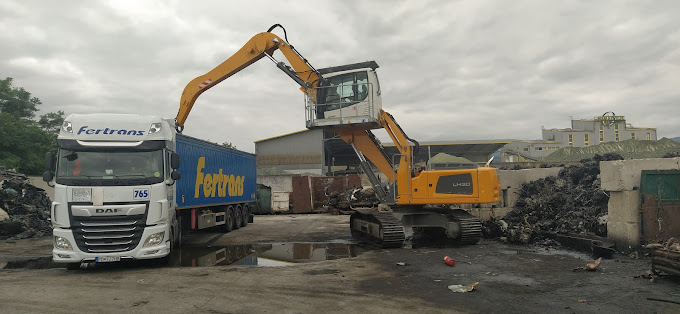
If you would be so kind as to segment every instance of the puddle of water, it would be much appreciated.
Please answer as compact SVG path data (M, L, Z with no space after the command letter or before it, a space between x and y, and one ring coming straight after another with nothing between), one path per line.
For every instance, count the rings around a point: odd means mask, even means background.
M262 266L288 266L301 263L318 262L354 257L364 252L364 249L354 244L342 243L277 243L273 244L260 244L238 245L222 247L183 247L172 255L171 266L180 267L201 267L219 265L239 265Z
M355 257L367 250L354 244L331 242L326 243L290 243L256 244L206 247L193 247L187 246L177 249L171 254L169 266L174 267L202 267L230 265L240 265L274 267L287 266L303 263L318 262ZM51 256L45 257L33 258L0 263L0 269L31 269L66 268L66 264L54 263ZM136 262L106 263L97 264L96 268L111 268L128 267L132 265L149 265L147 261Z

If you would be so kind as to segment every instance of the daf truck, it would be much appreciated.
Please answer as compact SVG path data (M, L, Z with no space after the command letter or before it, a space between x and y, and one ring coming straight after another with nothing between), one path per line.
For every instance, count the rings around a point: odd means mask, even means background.
M256 163L254 155L181 134L176 132L174 120L153 116L126 114L72 114L65 119L57 139L59 151L47 154L46 163L50 170L44 174L43 180L54 183L55 192L51 208L51 219L53 227L53 260L72 269L91 263L115 262L127 260L167 259L180 240L182 231L210 228L220 228L225 232L244 227L252 220L252 208L255 203L256 179Z

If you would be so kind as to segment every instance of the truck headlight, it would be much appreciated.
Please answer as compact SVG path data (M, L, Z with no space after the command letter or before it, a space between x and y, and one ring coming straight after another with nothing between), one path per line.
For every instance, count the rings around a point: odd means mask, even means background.
M160 123L152 123L148 132L148 134L154 134L160 132L162 128L162 124Z
M92 190L89 188L73 188L72 191L72 201L75 202L91 202L92 198Z
M72 247L70 242L65 238L58 236L54 236L54 247L58 249L68 250L72 250Z
M159 232L148 237L144 243L144 247L156 245L162 243L162 240L163 242L165 232Z

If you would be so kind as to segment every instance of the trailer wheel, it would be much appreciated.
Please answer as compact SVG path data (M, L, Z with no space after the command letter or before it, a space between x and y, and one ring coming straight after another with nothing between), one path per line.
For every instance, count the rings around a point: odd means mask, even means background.
M244 227L248 224L250 215L248 206L245 203L242 207L243 211L242 220L241 226Z
M240 205L237 205L234 209L234 229L239 229L241 226L242 222L242 218L243 214L242 209Z
M227 208L226 206L225 213L226 219L224 227L224 232L229 232L233 230L235 214L234 213L234 209L232 206L228 206Z

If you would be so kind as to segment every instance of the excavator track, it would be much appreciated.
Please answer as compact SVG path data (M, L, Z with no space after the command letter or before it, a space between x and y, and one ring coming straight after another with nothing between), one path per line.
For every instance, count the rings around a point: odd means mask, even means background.
M358 211L350 216L350 225L352 236L361 240L367 241L383 248L398 248L402 246L405 239L404 227L399 219L389 212L374 212Z
M466 245L475 244L482 238L482 225L480 220L476 217L463 210L455 210L447 215L448 219L453 222L457 222L460 227L461 233L459 238L454 239L454 243L462 245Z

